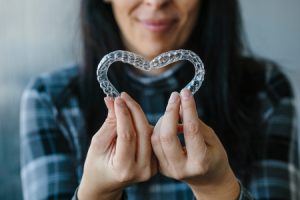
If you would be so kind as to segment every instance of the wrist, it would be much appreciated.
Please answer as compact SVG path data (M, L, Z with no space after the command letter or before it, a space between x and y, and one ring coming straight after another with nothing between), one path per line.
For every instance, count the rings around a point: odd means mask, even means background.
M200 185L193 183L195 184L189 184L190 187L193 192L193 193L197 200L207 200L214 199L233 200L238 199L240 192L240 186L237 179L231 169L230 169L228 173L226 173L222 179L217 180L217 181L206 184L200 184Z

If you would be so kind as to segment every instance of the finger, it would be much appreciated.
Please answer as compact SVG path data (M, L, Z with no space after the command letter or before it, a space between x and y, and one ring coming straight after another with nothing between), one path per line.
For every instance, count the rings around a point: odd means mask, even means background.
M183 89L181 92L180 97L181 95L181 104L182 118L183 122L188 121L194 120L198 120L198 115L196 107L196 104L192 94L188 89Z
M136 146L136 137L132 122L131 116L126 104L122 98L118 96L115 100L115 105L114 103L116 118L117 133L116 154L116 160L120 162L121 163L130 163L134 162L135 158Z
M106 106L108 110L107 118L106 119L102 126L103 132L102 134L108 134L112 137L116 137L116 119L114 105L114 99L111 97L105 97L104 99Z
M102 126L100 128L94 135L92 139L90 148L91 148L99 153L103 153L108 151L113 143L115 142L116 134L116 125L114 110L114 102L113 98L107 97L105 97L104 100L108 110L108 114L106 119Z
M154 128L153 133L151 137L151 142L154 153L159 162L160 165L167 165L167 161L166 156L163 151L162 148L160 140L160 130L162 121L162 117L161 117L156 124Z
M160 129L160 138L162 146L162 148L170 164L171 163L176 163L181 160L186 158L185 157L183 149L177 135L177 129L179 117L180 97L178 93L177 92L173 92L170 97L166 110L166 111L163 117L162 122Z
M198 159L201 154L206 152L206 146L203 135L202 134L205 129L201 123L200 122L197 111L195 101L192 94L189 90L185 89L181 91L181 99L183 124L184 136L186 147L188 158L189 159Z
M150 131L150 126L146 117L143 111L137 102L132 99L127 93L123 92L121 96L125 101L128 107L131 114L134 126L137 133L138 144L137 149L137 160L141 162L141 163L150 162L151 158L152 151L151 144L151 137L152 131Z
M111 97L105 97L104 100L106 106L108 110L107 118L115 119L115 114L114 103L114 99Z

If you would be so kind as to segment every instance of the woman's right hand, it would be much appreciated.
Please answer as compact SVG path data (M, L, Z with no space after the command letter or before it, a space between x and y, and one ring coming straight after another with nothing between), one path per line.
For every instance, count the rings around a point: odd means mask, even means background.
M105 102L108 109L108 114L104 123L98 132L93 136L86 159L82 179L78 191L78 198L81 200L89 199L87 200L100 199L104 200L115 199L121 199L122 193L124 188L134 183L146 181L154 175L157 171L157 167L156 160L152 151L151 140L151 136L153 129L149 124L144 113L138 104L126 93L122 93L121 97L117 97L114 101L112 98L105 98Z

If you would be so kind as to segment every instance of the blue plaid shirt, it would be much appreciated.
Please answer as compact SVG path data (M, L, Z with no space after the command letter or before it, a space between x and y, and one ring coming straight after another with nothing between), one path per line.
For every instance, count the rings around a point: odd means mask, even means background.
M32 81L24 92L21 103L21 114L20 118L21 128L20 132L21 142L21 174L24 200L59 199L76 199L76 191L81 179L85 156L87 151L89 142L87 138L86 130L82 111L79 105L78 91L75 87L79 76L79 71L77 67L72 67L53 73L44 74ZM297 138L295 112L293 105L293 98L289 96L282 96L280 91L289 86L284 77L276 68L270 67L266 74L268 87L279 100L277 104L273 104L271 99L265 91L258 95L265 107L263 116L267 124L266 134L268 138L264 148L267 153L263 154L263 159L251 164L252 173L247 185L240 181L241 189L239 200L256 199L300 199L299 190L299 172L297 156ZM136 78L132 71L127 74L132 83L131 89L139 92L135 98L141 105L150 123L154 124L164 111L164 106L161 102L166 102L171 92L179 89L180 83L174 73L179 70L180 66L153 80L146 77ZM158 200L162 199L183 200L190 200L194 198L190 188L184 183L157 174L151 180L128 187L124 193L129 200L146 199ZM142 84L146 84L150 81L155 83L153 88L140 87ZM203 114L199 109L199 117ZM274 157L274 153L281 156Z

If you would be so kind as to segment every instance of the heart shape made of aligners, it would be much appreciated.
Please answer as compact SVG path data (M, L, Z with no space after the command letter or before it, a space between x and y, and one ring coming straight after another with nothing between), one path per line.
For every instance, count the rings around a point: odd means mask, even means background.
M142 57L131 52L120 50L114 51L104 56L101 60L98 66L97 71L97 79L103 91L107 96L116 97L120 95L120 94L117 90L108 79L107 73L110 66L112 64L119 61L125 63L127 63L141 70L149 71L153 69L158 69L166 66L174 62L186 60L190 62L194 65L195 70L195 74L193 78L185 87L190 90L194 95L201 86L204 79L205 72L203 63L197 54L189 50L180 49L178 50L170 51L163 53L156 57L150 62L146 60Z

